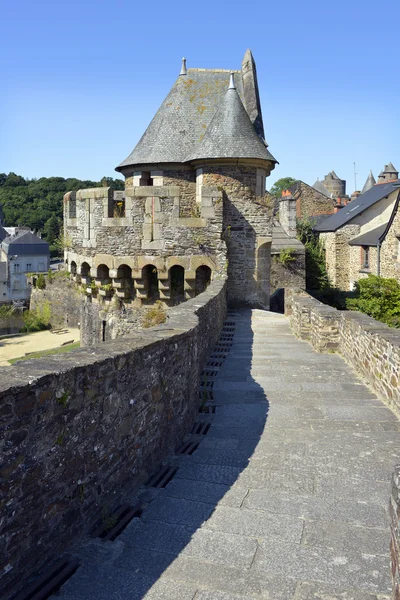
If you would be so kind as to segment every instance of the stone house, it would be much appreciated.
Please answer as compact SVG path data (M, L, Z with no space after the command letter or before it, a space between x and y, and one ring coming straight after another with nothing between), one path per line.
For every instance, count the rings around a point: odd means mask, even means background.
M2 267L0 270L0 302L28 302L31 294L31 288L27 280L26 273L36 273L47 272L49 268L50 255L48 243L43 240L29 230L21 228L9 228L10 235L8 235L2 240L0 248L0 264Z
M344 290L352 290L356 281L370 273L377 274L386 277L395 277L399 279L400 274L397 266L398 258L398 241L394 233L397 222L396 218L400 184L398 173L390 162L385 168L380 175L377 183L370 188L368 181L364 187L368 190L357 196L334 214L315 226L315 230L319 232L325 252L327 271L332 285Z
M109 290L127 305L139 307L159 300L168 306L201 293L211 279L228 275L228 297L230 304L269 308L272 228L272 215L265 196L265 182L277 161L269 151L265 140L255 64L252 54L247 50L240 70L203 69L187 68L184 58L179 76L145 132L131 153L116 169L125 176L125 192L116 192L107 187L66 193L64 200L65 237L69 241L65 254L65 263L75 279L88 286L86 303L93 303L97 285L100 296L107 297Z

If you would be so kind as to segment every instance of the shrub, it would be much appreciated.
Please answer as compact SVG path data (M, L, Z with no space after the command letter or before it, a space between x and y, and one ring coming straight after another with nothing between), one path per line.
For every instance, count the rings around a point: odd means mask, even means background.
M46 280L44 274L40 273L37 277L36 282L36 287L41 290L42 290L46 288Z
M23 332L34 332L44 330L50 327L51 312L51 308L49 302L45 301L34 310L30 310L24 311L23 316L24 325L20 331Z
M400 328L400 285L394 278L385 278L370 274L365 278L361 279L356 283L355 298L347 299L346 304L348 309L361 311L379 321L386 323L392 327Z

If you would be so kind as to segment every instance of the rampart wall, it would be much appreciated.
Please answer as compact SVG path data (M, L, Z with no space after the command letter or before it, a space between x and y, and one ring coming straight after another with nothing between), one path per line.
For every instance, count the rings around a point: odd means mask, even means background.
M226 314L226 289L224 280L216 280L199 296L170 310L167 323L148 330L145 336L138 334L108 342L97 348L79 349L68 354L27 361L8 368L0 368L0 421L3 427L2 448L4 462L0 469L2 489L0 535L2 539L0 590L5 594L61 554L78 534L87 531L104 512L113 509L130 495L175 451L192 424L199 406L197 379L209 352L217 340Z
M289 318L293 332L301 339L309 340L316 351L338 351L388 405L396 412L400 413L400 332L361 313L350 311L340 311L319 302L304 292L296 292L287 290L285 296L285 313ZM391 540L390 547L393 584L393 599L400 600L400 535L399 531L400 513L400 466L396 466L392 482L392 491L389 508L391 523Z

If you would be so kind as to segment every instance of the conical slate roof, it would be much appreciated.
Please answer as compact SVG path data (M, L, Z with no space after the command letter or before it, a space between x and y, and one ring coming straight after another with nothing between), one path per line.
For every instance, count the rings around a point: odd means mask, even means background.
M373 187L376 183L376 181L373 175L372 170L370 170L370 172L366 181L362 189L362 194L364 193Z
M317 180L312 186L315 190L328 197L330 197L331 194L319 179L317 179Z
M276 162L275 158L269 152L265 144L257 134L244 107L234 84L232 74L230 85L211 122L206 130L202 141L186 157L184 162L202 159L233 158L245 158L266 160Z
M389 164L385 166L384 172L387 173L398 173L397 169L395 168L391 162L389 162Z

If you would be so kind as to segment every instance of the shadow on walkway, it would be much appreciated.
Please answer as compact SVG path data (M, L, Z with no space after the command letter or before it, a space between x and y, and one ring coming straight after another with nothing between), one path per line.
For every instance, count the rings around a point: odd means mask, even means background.
M233 345L215 380L214 389L215 415L199 413L199 420L210 421L211 427L192 456L176 457L176 464L179 468L173 480L163 489L155 491L153 499L139 519L134 519L114 543L88 540L77 550L82 566L60 591L56 598L88 600L123 599L132 600L161 598L178 600L211 598L206 590L222 577L229 578L232 569L232 585L237 594L251 593L251 583L246 578L257 549L257 540L236 535L246 529L248 537L252 535L252 523L238 518L238 512L247 494L246 479L246 468L264 430L269 406L263 389L251 376L253 349L252 315L250 311L229 311L225 327L234 326ZM233 573L240 574L240 580L234 581ZM233 486L243 479L243 485ZM203 591L199 592L199 580Z

